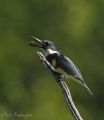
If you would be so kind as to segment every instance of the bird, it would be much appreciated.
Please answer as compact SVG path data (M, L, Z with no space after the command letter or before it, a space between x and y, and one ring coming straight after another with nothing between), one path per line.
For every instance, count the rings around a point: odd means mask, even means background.
M87 85L85 80L83 79L82 74L81 72L69 58L62 54L61 55L60 48L52 42L48 40L41 40L35 37L31 36L30 36L33 40L34 38L34 41L30 41L29 43L26 43L31 46L37 47L41 49L48 62L53 66L56 71L64 80L68 78L70 78L77 82L87 89L88 93L89 92L92 96L93 94Z

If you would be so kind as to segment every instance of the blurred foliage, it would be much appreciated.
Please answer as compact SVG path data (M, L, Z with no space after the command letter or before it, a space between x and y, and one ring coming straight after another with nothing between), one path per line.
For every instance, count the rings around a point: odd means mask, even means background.
M21 120L25 119L24 117L14 116L15 111L19 114L31 114L32 116L26 119L33 120L58 120L56 119L65 120L74 120L65 102L64 97L59 87L56 83L52 77L42 65L38 57L36 52L38 49L26 45L27 42L31 41L30 34L40 39L47 39L55 43L61 47L61 52L70 58L79 68L82 71L84 79L87 81L87 84L94 94L93 97L81 86L70 79L66 81L68 85L72 95L74 101L80 113L84 120L93 120L97 119L101 120L104 119L103 113L104 109L104 50L104 1L100 0L64 0L28 0L30 1L22 0L1 0L0 3L0 42L0 106L0 120Z

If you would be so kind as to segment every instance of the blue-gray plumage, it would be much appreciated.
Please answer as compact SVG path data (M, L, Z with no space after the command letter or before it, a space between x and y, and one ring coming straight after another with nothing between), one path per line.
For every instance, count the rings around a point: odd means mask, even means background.
M75 81L79 83L86 88L91 95L93 95L93 94L89 88L87 86L85 81L82 76L81 72L74 64L69 58L59 53L55 53L54 55L57 62L58 66L68 74L70 78L74 79Z
M85 81L82 76L81 72L68 57L65 56L60 53L60 48L53 43L47 40L40 40L34 37L32 37L35 41L36 42L32 41L29 44L29 45L39 47L43 52L46 58L50 63L56 70L64 79L68 78L68 77L73 79L74 80L79 83L86 88L91 95L93 95L93 94L89 88L87 86Z
M80 79L80 81L83 81L83 79L81 75L81 74L77 68L69 58L59 53L55 53L54 55L58 65L59 65L61 69L62 69L68 74L74 77L76 77Z

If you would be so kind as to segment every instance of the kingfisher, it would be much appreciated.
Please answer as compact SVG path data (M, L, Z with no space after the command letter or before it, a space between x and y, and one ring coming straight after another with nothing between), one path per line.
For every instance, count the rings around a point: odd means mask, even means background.
M83 79L82 74L81 72L69 58L62 54L61 55L60 48L52 42L47 40L41 40L35 37L31 36L32 39L34 39L34 41L30 41L30 43L28 43L28 45L40 48L42 51L48 62L53 66L56 71L61 77L62 78L65 80L65 79L70 78L74 80L80 84L87 89L88 93L89 92L92 96L93 94L86 84L86 81Z

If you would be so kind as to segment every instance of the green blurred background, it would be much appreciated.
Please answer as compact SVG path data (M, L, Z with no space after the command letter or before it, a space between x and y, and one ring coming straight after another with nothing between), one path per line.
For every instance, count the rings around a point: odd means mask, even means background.
M66 104L64 97L60 88L53 78L40 62L39 58L36 52L39 49L32 47L25 44L32 40L28 35L32 35L40 39L46 39L51 41L55 43L61 47L61 52L70 58L81 71L82 71L84 79L87 81L87 84L94 94L92 97L85 89L77 83L70 79L65 81L67 84L71 92L72 97L75 104L84 120L104 120L104 56L104 1L102 0L55 0L27 0L0 0L0 120L22 120L27 118L20 116L14 116L15 113L24 115L31 114L27 119L32 120L74 120Z

